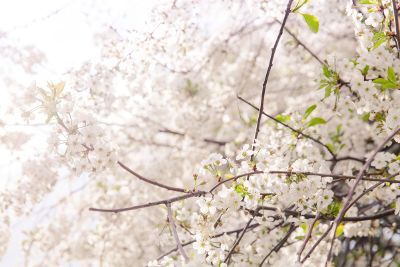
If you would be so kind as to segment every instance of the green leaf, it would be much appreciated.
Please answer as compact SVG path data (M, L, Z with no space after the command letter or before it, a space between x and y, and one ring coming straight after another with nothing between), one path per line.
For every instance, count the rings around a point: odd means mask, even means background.
M276 116L275 115L275 119L281 122L286 122L290 121L291 117L290 115L286 115L280 114Z
M328 214L334 217L336 217L339 213L342 206L342 203L339 201L335 199L334 200L331 204L328 205Z
M312 119L307 123L308 128L309 127L310 127L321 124L326 124L326 122L323 118L317 117L316 117Z
M306 223L302 223L301 225L301 229L302 228L304 233L307 233L307 229L308 227Z
M380 46L380 45L388 40L388 38L384 32L376 32L373 37L372 40L374 44L372 48L372 50L375 49Z
M376 0L359 0L358 3L361 4L378 4L378 1Z
M370 65L366 65L361 71L362 75L365 76L368 74L369 66Z
M331 71L329 69L326 65L323 65L323 75L328 78L330 78L332 75Z
M381 84L382 85L388 82L386 79L382 78L376 78L378 79L374 79L373 82L377 84Z
M240 195L243 197L247 196L245 195L249 196L249 194L246 188L247 187L245 187L241 184L239 184L235 186L235 191Z
M341 222L337 228L335 235L337 237L341 236L343 234L344 230L344 224L342 223Z
M394 89L400 87L398 86L400 85L395 82L393 82L389 80L387 80L383 78L378 78L373 80L374 83L377 84L381 85L383 88L384 89Z
M326 145L330 152L336 153L335 152L335 146L333 144L329 143L327 144Z
M388 70L388 80L394 83L398 82L397 81L396 75L393 68L391 67L389 67Z
M303 6L308 2L308 0L304 0L301 2L299 1L296 5L294 9L291 11L294 13L296 12Z
M305 20L309 27L312 32L317 33L319 29L319 23L318 18L310 14L301 14Z
M315 110L317 106L315 104L307 108L303 116L304 119L308 119L306 118Z
M369 121L370 113L368 112L369 113L364 113L361 117L361 118L364 122L368 122Z
M325 98L326 98L330 96L331 95L332 87L331 86L327 86L325 89L325 96L324 94Z

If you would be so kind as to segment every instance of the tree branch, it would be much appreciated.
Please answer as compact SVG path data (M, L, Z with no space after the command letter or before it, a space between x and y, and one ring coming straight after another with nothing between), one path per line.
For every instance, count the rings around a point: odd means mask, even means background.
M239 236L236 240L228 253L228 254L224 261L226 263L228 262L235 249L242 239L246 231L249 227L254 218L253 216L248 222L241 232Z
M179 196L172 198L164 200L152 202L150 202L146 204L138 205L130 207L125 208L113 209L90 208L88 209L91 211L104 212L117 213L127 211L136 210L138 209L150 207L164 204L165 205L168 203L172 203L178 201L194 197L202 196L208 192L202 191L197 191L195 192L189 193L185 195Z
M263 84L262 89L260 104L260 108L258 116L256 128L254 136L254 141L257 139L260 127L262 115L263 114L264 102L266 87L273 64L275 53L281 37L283 33L283 30L290 12L291 12L291 7L293 0L289 0L286 8L284 17L277 37L274 44L270 58L269 63ZM253 147L253 151L255 149L254 145Z
M237 229L220 233L215 235L211 236L211 238L215 238L220 237L226 234L228 235L242 232L244 228L244 227ZM178 250L178 247L176 247L158 257L157 260L160 260L166 256ZM258 222L254 224L251 224L248 228L247 226L247 231L248 231L255 228L259 226ZM193 239L182 244L183 248L184 247L193 243L197 240Z
M185 260L187 262L189 259L184 250L180 241L176 228L174 221L172 212L171 205L172 204L168 203L166 205L168 213L168 219L170 226L172 232L174 237L177 244L178 250Z
M318 220L321 214L317 213L311 224L312 225L310 225L305 238L302 244L298 253L298 260L300 263L301 259L301 255L305 248L309 240L311 239L312 233L314 226Z
M400 128L399 128L394 131L376 148L363 166L360 172L358 173L356 177L355 182L351 188L347 196L347 199L334 222L334 230L331 239L331 244L329 252L327 258L327 263L330 259L331 255L334 241L336 237L335 234L338 227L340 223L345 215L350 204L356 188L360 181L361 181L364 174L370 166L370 165L377 154L380 151L384 148L386 144L390 141L400 132Z
M120 161L116 162L125 170L127 171L139 179L147 183L163 188L169 190L179 192L186 193L189 191L187 190L170 186L166 185L160 183L144 177L137 173L132 170L121 162Z
M397 52L398 58L400 55L400 33L398 17L399 16L397 6L396 0L392 0L392 3L394 15L394 20L396 32L396 37L395 37L398 54Z
M298 134L301 135L306 138L309 139L325 148L332 156L335 160L336 155L330 150L328 146L322 143L322 142L315 138L309 135L304 133L301 131L296 129L285 123L278 120L272 116L268 114L263 111L262 114L279 124L280 124ZM240 96L237 96L237 98L250 106L256 110L258 110L259 112L260 109L251 103L244 99Z
M210 143L215 144L221 146L223 146L227 144L229 142L225 141L222 141L216 140L209 138L205 138L201 140L207 143ZM185 134L180 132L175 131L165 128L166 129L159 130L159 132L164 133L172 134L181 136L185 136Z
M291 223L289 231L286 234L278 243L268 254L264 257L259 266L262 267L262 266L269 256L274 252L278 252L283 246L286 242L290 236L295 230L297 227L292 224Z

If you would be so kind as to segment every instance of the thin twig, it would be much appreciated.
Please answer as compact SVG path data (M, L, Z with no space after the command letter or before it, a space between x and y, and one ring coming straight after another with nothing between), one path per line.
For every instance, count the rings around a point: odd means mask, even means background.
M254 136L254 141L257 139L260 127L262 115L263 114L264 102L265 95L266 91L266 88L271 70L273 65L274 56L281 37L283 33L283 30L290 12L291 12L291 7L293 0L289 0L286 8L284 17L277 37L274 44L270 58L269 63L262 87L261 99L260 100L260 108L258 116L256 128ZM254 145L253 147L253 151L255 149Z
M328 228L324 233L324 234L320 236L318 240L314 243L312 247L308 252L304 258L300 261L300 263L304 263L311 255L312 253L323 239L328 235L333 226L333 224L331 223Z
M180 241L176 228L174 221L172 212L171 205L172 204L168 203L166 205L168 213L168 218L169 224L175 240L177 244L178 250L185 260L187 262L189 259L184 250Z
M225 180L223 180L218 183L208 191L211 193L220 186L225 183L230 181L234 181L242 177L248 176L249 175L260 174L265 173L262 171L252 171L254 172L250 172L235 176L236 177L229 178Z
M195 192L189 193L184 195L164 200L157 201L148 203L125 208L111 209L93 208L89 208L90 211L105 212L116 213L134 210L160 205L166 205L167 203L171 203L189 198L201 196L207 193L208 192L201 191L197 191Z
M211 236L211 238L215 238L220 237L226 234L228 235L242 232L244 228L244 227L241 228L229 231L227 231ZM158 257L157 260L160 260L166 256L178 250L178 247L176 247ZM255 228L259 226L259 224L257 223L253 223L255 224L251 224L248 228L247 226L247 231L248 231ZM193 243L197 241L194 239L181 244L184 247Z
M283 122L278 120L272 116L264 112L261 113L270 119L281 125L306 138L309 139L325 148L332 156L335 160L336 155L331 151L329 147L317 139L307 134L306 134L299 130L294 128L287 124ZM237 98L250 106L256 110L258 110L259 112L260 109L251 103L244 99L240 96L237 96Z
M320 216L319 212L318 212L310 225L305 238L302 244L298 253L298 260L300 263L301 257L301 255L305 248L309 240L311 239L312 233L314 226L318 220Z
M117 209L110 209L92 208L88 209L91 211L106 212L112 212L116 213L144 208L170 203L194 197L198 197L209 193L212 194L214 190L215 190L223 184L230 181L234 181L242 177L249 176L247 175L262 174L266 172L260 171L252 171L254 172L245 173L222 181L218 183L214 186L208 191L202 191L188 192L184 195L164 200L157 201L130 207ZM308 172L284 171L270 171L267 173L276 174L283 174L292 175L294 174L311 175L323 177L329 177L343 179L356 179L356 177L354 176L341 175L331 174L318 173ZM376 175L374 174L364 174L361 180L370 181L382 182L395 183L400 183L400 180L382 179L364 177L367 175Z
M225 141L221 141L209 138L205 138L201 140L207 143L210 143L215 144L221 146L223 146L227 144L229 142ZM185 134L177 131L172 130L165 128L158 131L161 133L166 133L181 136L185 136Z
M315 59L322 65L328 66L327 65L327 64L316 55L318 54L315 53L310 49L293 33L285 26L284 29L297 43L298 44L304 49ZM276 19L275 21L281 24L281 22L280 21Z
M400 33L398 17L399 16L397 6L396 0L392 0L392 3L394 15L394 20L396 31L396 42L398 53L397 51L397 56L400 57Z
M334 241L336 237L335 233L339 225L346 213L350 203L351 203L355 190L357 186L360 182L361 181L364 174L370 166L370 165L379 151L381 151L389 141L390 141L400 132L400 128L399 128L394 131L376 148L363 166L361 170L357 175L355 181L355 182L351 188L347 196L347 199L334 222L334 230L331 239L331 244L327 257L326 264L330 259L332 252Z
M248 222L241 232L239 236L236 240L228 253L228 254L224 261L225 263L228 262L235 249L242 239L254 218L253 216Z
M384 183L386 183L383 181L381 181L379 182L365 190L361 193L350 203L349 204L346 208L347 211L360 199L365 195L370 192L372 191L379 186ZM387 178L389 179L398 175L400 173L396 173L392 175Z
M353 222L366 221L373 220L383 218L387 216L395 214L394 213L394 209L389 209L378 213L377 213L373 215L361 216L349 217L345 217L341 220L344 221ZM299 217L303 217L306 219L310 219L315 218L318 216L314 214L303 214L300 212L286 209L282 211L287 215L290 216ZM274 207L264 206L259 206L255 211L263 210L278 211L278 208ZM324 221L333 221L337 218L319 215L319 220Z
M170 186L162 184L153 180L146 178L139 174L135 172L131 169L122 163L123 162L118 161L117 163L124 169L139 179L150 184L163 188L169 190L179 192L187 193L189 191L187 190Z
M277 245L275 245L273 249L264 257L259 266L262 267L262 266L269 256L274 252L278 252L283 246L286 242L290 236L295 230L297 227L292 224L291 223L289 231L286 234L280 241Z

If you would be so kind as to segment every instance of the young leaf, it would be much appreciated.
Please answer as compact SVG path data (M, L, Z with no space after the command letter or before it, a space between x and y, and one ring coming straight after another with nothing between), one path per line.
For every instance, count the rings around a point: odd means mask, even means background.
M323 74L326 78L330 78L332 75L331 71L329 69L326 65L323 65Z
M303 116L304 119L308 119L306 118L315 110L317 106L315 104L313 105L309 107L308 107Z
M399 87L399 85L395 82L393 82L389 80L387 80L383 78L378 78L373 80L374 83L377 84L381 85L383 89L395 89Z
M391 67L389 67L388 70L388 80L394 83L398 82L397 81L396 75L393 68Z
M291 117L290 115L286 115L280 114L276 116L275 115L275 119L281 122L285 122L290 121Z
M308 128L309 127L310 127L321 124L326 124L326 122L323 118L317 117L316 117L312 119L307 123Z
M366 65L361 71L362 75L365 76L368 74L369 66L370 65Z
M335 232L336 237L338 237L342 235L344 231L344 224L342 223L337 227L336 234Z
M332 87L331 86L327 86L325 89L325 93L324 97L326 98L330 96L331 95Z
M319 22L317 18L317 17L314 16L309 14L302 14L302 15L309 27L312 32L317 33L319 29Z
M384 32L376 32L373 37L372 40L374 44L372 48L372 50L375 49L380 46L380 45L388 40L388 38Z
M302 2L300 1L297 3L295 7L292 11L293 13L297 12L300 8L308 2L308 0L303 0Z
M378 1L376 0L359 0L358 3L361 4L378 4Z

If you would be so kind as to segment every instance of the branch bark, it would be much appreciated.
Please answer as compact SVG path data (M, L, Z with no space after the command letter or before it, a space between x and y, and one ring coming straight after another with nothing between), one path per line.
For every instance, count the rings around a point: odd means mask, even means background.
M286 8L284 17L277 37L274 44L270 58L269 63L263 84L262 89L260 104L260 108L258 116L256 128L254 136L254 141L257 139L260 127L262 115L263 114L264 102L265 95L266 91L266 88L271 70L273 65L273 62L276 50L283 32L286 22L290 12L291 12L291 7L293 0L289 0ZM253 151L255 147L253 145Z
M184 250L180 241L176 228L174 221L172 211L170 202L166 204L168 214L168 218L169 224L175 240L177 244L178 250L185 260L187 262L189 259Z
M122 163L123 162L118 161L117 163L125 170L133 175L139 179L147 183L163 188L169 190L178 192L187 193L188 191L184 189L174 187L162 184L153 180L146 178L135 172L131 169Z

